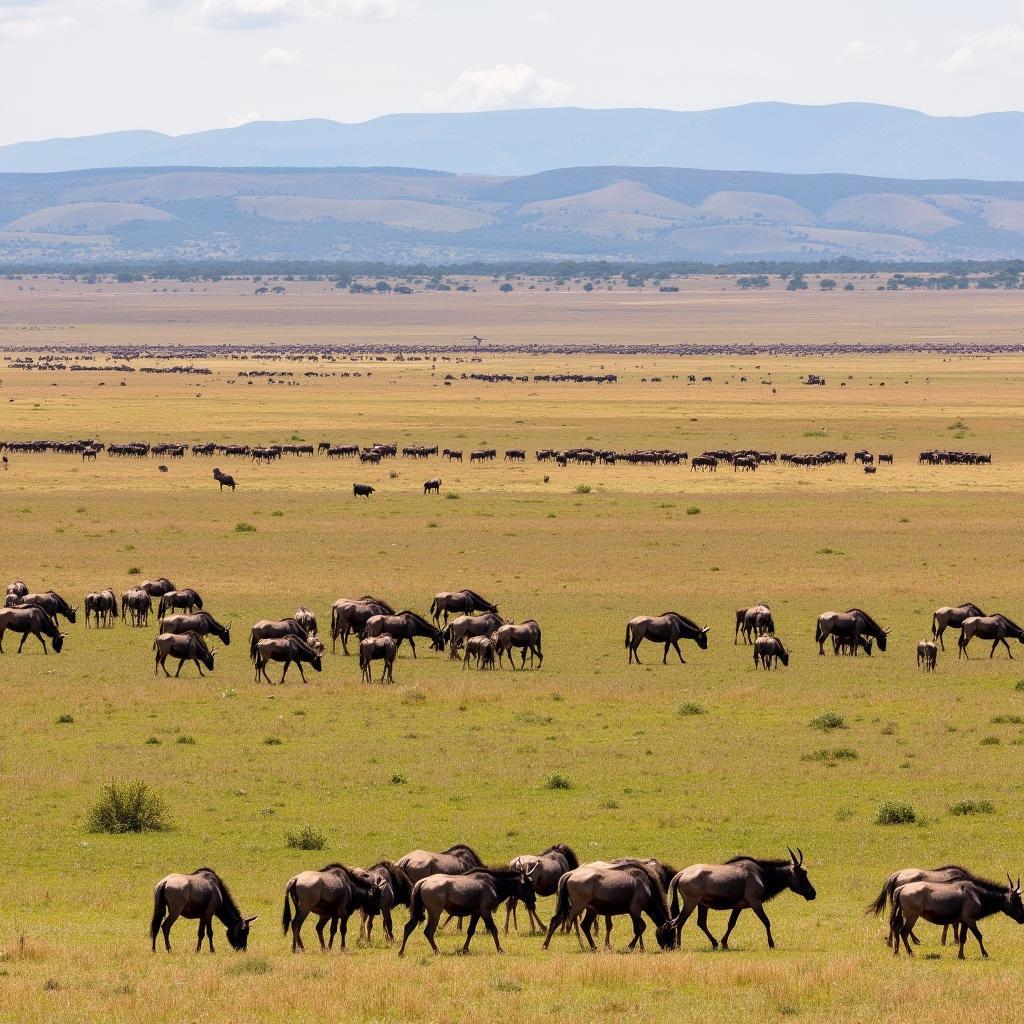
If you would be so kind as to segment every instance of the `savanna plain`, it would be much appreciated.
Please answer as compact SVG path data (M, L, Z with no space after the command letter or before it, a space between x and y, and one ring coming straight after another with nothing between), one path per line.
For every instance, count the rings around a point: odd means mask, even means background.
M233 635L210 676L153 677L152 629L69 627L64 652L45 656L33 639L20 657L9 635L0 658L0 1019L14 1021L286 1021L781 1020L907 1021L966 1012L983 1021L1017 1020L1024 930L1004 917L982 922L991 960L969 943L966 963L925 924L917 957L894 959L866 906L895 868L960 862L996 880L1023 872L1024 649L1012 661L975 640L966 662L949 642L934 674L919 673L913 656L937 606L965 601L1021 617L1024 356L905 355L798 358L479 354L480 363L346 360L311 367L254 353L243 362L211 353L208 377L2 369L0 437L243 443L397 443L499 449L494 464L289 458L264 466L240 459L128 460L14 453L0 479L3 573L70 598L163 575L196 590ZM286 879L332 860L361 865L466 841L492 864L566 841L583 860L654 856L678 866L802 848L817 900L784 894L767 906L779 948L769 952L761 925L745 913L729 952L713 952L690 920L680 950L627 954L628 921L617 921L614 953L582 953L574 937L557 935L547 953L521 921L501 957L481 929L467 957L454 955L463 938L449 927L435 958L418 932L401 962L377 931L368 947L350 927L347 953L310 953L294 956L279 924ZM323 672L272 687L254 683L246 645L250 623L310 607L326 625L333 600L370 593L424 613L436 591L478 589L511 618L541 622L545 659L541 670L475 672L421 646L415 661L403 645L390 686L361 684L355 657L326 654ZM618 448L892 451L895 461L870 477L855 465L698 474L685 467L540 465L535 448ZM147 931L156 879L207 864L221 872L246 916L257 914L247 953L233 954L215 923L216 955L194 953L194 925L177 923L174 954L150 953ZM165 799L172 828L136 836L88 832L88 811L109 781L144 780ZM107 328L31 299L8 294L6 344L101 344ZM625 622L672 608L712 627L707 652L684 643L685 666L644 644L641 666L626 666ZM862 606L891 631L887 652L854 658L819 657L812 635L818 613ZM793 659L781 672L754 671L750 648L732 643L735 608L766 601ZM461 373L618 373L618 384L483 383ZM918 466L919 451L958 447L992 454L991 466ZM132 341L171 343L177 327L139 320ZM285 835L309 825L326 839L320 851L291 849ZM878 810L889 800L911 805L914 823L879 825ZM190 330L213 342L219 329L189 297ZM239 370L294 370L292 384L238 378ZM213 463L237 477L238 490L221 493L210 476ZM443 335L444 309L422 321L431 337ZM279 341L304 335L301 323L274 327ZM506 447L527 448L525 465L502 462ZM354 481L378 488L371 500L352 498ZM443 478L440 496L421 493L431 476ZM815 296L815 335L829 314ZM806 372L824 375L826 387L802 385ZM627 333L643 342L643 317ZM324 319L307 329L323 341Z

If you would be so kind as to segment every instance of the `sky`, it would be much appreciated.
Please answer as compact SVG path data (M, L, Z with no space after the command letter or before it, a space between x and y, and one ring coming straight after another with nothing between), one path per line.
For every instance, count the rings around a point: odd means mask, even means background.
M178 134L253 121L322 117L350 123L393 112L477 110L540 106L649 107L692 110L764 100L814 104L844 101L881 102L948 116L1024 108L1024 3L1019 0L862 0L854 5L805 0L716 3L667 0L523 0L517 4L490 0L0 0L0 143L140 128Z

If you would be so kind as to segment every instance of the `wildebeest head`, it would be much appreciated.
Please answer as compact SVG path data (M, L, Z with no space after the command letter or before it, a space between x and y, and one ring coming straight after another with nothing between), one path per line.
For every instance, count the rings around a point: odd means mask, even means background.
M74 624L77 620L77 608L69 606L67 614L67 618L70 623Z
M803 853L798 847L796 853L789 849L790 856L792 860L792 879L789 885L793 892L803 896L806 900L811 901L816 898L816 891L803 867Z
M701 628L698 635L695 639L697 645L700 650L708 650L708 635L710 627L706 626Z
M310 663L316 672L322 672L322 661L321 657L319 653L317 653L314 659Z
M790 654L781 643L778 646L778 657L784 666L788 667L789 663Z
M250 928L250 924L257 919L258 915L252 917L243 919L227 928L227 938L232 948L238 951L242 951L246 950Z
M670 919L659 926L656 931L656 937L660 948L664 950L670 950L675 948L676 944L676 938L675 921Z
M52 646L55 653L60 653L63 647L63 642L66 634L62 633L58 633L58 635L52 638Z
M882 630L877 639L878 647L881 652L886 652L887 638L891 630Z
M1015 884L1012 878L1008 875L1009 888L1006 908L1004 911L1009 917L1018 923L1024 923L1024 902L1022 902L1021 885L1021 881L1019 876Z
M515 898L523 902L529 910L536 910L536 895L531 877L537 869L536 863L528 870L524 869L520 861L516 865L518 871L513 894Z

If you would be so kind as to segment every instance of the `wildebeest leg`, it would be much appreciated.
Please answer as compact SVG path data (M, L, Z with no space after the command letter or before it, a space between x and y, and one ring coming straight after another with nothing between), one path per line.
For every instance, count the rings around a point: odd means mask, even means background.
M639 913L630 915L634 926L634 937L627 947L633 951L639 942L641 950L643 947L643 933L646 929L646 925Z
M677 640L673 640L672 645L676 652L679 658L681 664L685 664L679 645Z
M772 935L770 922L761 903L752 904L750 908L764 925L766 931L768 942L769 949L775 949L775 944Z
M1000 638L1002 642L1006 648L1009 658L1013 661L1013 657L1011 649L1005 637Z
M477 923L481 916L476 913L471 913L469 924L467 928L466 939L463 946L460 951L463 956L468 953L470 942L475 932Z
M174 678L178 678L180 676L180 672L186 660L188 659L183 658L179 660L179 664L175 674L174 673Z
M938 631L934 635L936 640L938 640L942 650L945 650L944 646L943 635L945 628L945 624L938 626Z
M346 948L347 926L351 911L345 913L341 916L339 928L340 932L340 947L343 952ZM334 923L332 923L332 930L334 927ZM335 918L335 922L337 922L338 918Z
M417 659L415 643L413 637L409 637L408 640L414 659ZM401 640L398 641L401 643Z
M667 655L671 644L667 641L664 645L663 660L663 665L667 664Z
M525 665L527 654L527 648L525 647L521 649L521 661L520 670L525 670ZM531 666L532 664L532 650L531 652Z
M958 642L958 658L965 657L969 659L969 655L967 655L967 642L964 637L962 632Z
M701 931L703 931L710 941L714 951L718 948L719 942L707 927L707 922L708 908L702 905L697 907L697 924Z
M967 929L969 928L976 938L979 945L982 957L988 959L988 953L984 946L981 933L976 922L969 922L965 923L961 922L961 954L963 950L963 944L966 938Z
M315 928L322 950L326 952L332 948L337 925L335 917L319 916ZM329 922L331 927L327 942L325 945L324 934L324 930Z
M491 935L498 953L503 953L504 951L500 944L499 933L491 912L489 911L484 911L481 916L488 931ZM469 940L467 935L466 949L468 949Z
M391 914L390 908L383 908L381 912L382 920L382 927L384 931L385 937L388 942L394 942L393 922ZM369 942L373 919L372 916L368 919L367 938Z
M742 912L742 908L734 908L731 912L726 931L723 936L721 943L723 949L728 949L728 942L730 935L736 924L738 918Z
M29 634L28 632L23 634L16 653L21 653L25 642Z
M171 945L169 939L171 927L180 914L176 911L169 911L161 927L163 934L165 944L165 948L168 953L171 952Z
M204 672L203 674L202 666L201 662L197 659L193 659L193 661L196 666L199 673L200 677L205 677Z
M297 667L300 672L300 676L304 684L308 682L304 674L302 663L300 660L296 662Z
M430 911L429 918L424 933L434 953L439 955L440 951L434 940L434 936L437 929L440 916L440 912ZM411 924L413 919L409 919ZM407 924L407 933L409 929Z
M262 673L263 678L265 679L268 685L272 685L272 681L266 671L267 661L262 659L259 663L258 673Z
M206 931L210 953L214 953L212 920L208 919L206 923Z
M676 935L676 947L678 948L681 943L681 934L683 927L695 908L695 904L687 904L684 902L682 909L673 923Z
M516 929L518 932L518 924L515 915L516 908L518 900L513 896L506 904L506 916L504 926L504 931L507 936L509 930L510 920L514 920ZM532 920L531 922L531 931L532 929Z
M200 918L198 926L198 936L196 952L200 953L202 949L202 946L205 935L207 922L205 918Z
M46 643L45 638L41 633L35 633L41 644L44 652L44 655L48 655L48 651Z

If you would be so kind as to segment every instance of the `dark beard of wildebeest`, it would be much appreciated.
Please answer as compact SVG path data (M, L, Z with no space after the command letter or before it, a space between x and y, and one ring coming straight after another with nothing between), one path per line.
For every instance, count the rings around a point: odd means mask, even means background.
M498 657L498 665L500 669L502 656L507 655L511 668L515 668L513 659L512 648L521 648L521 670L525 668L527 651L530 655L531 669L536 656L538 669L542 667L543 661L541 629L536 620L530 619L520 624L504 624L497 629L492 638Z
M494 614L498 612L497 606L491 603L475 591L468 589L464 589L457 592L444 592L436 594L431 604L430 611L435 623L441 624L443 614L443 622L447 625L450 613L470 614L476 612L488 612Z
M452 659L457 659L463 640L476 636L491 636L502 626L508 623L493 612L480 615L461 615L450 622L442 631L443 636L449 647L449 654Z
M882 629L872 617L860 609L852 608L843 613L827 612L818 617L815 633L815 642L819 643L819 654L824 655L824 642L830 635L835 638L851 640L854 644L854 656L861 636L871 636L883 653L886 649L887 637L890 631Z
M502 952L498 930L493 918L494 911L505 901L512 898L520 900L530 909L535 908L536 900L529 874L517 868L495 868L475 867L467 872L455 874L434 874L415 883L410 903L410 917L405 927L399 955L403 955L410 936L423 921L427 920L424 935L436 955L440 952L433 938L443 913L458 917L470 917L462 953L467 953L478 922L482 920L493 939L497 952Z
M199 921L197 952L201 951L204 935L208 938L210 953L214 952L212 920L215 915L227 929L227 938L233 949L246 950L250 925L257 917L243 918L225 884L211 868L201 868L190 874L172 874L159 881L154 890L154 908L150 928L152 951L156 952L157 933L162 930L167 953L171 951L169 936L171 926L180 917Z
M217 637L226 646L230 646L230 624L226 627L217 622L207 610L198 613L167 616L159 620L159 629L161 633L181 633L196 632L203 636L211 634Z
M147 593L151 598L156 597L160 597L167 593L176 589L174 584L165 577L161 577L154 581L144 581L140 584L139 588Z
M958 865L945 865L934 869L925 869L907 868L893 873L886 879L878 896L865 910L865 914L879 916L885 910L887 902L892 902L895 892L900 886L914 882L926 881L931 882L946 882L977 879L971 871ZM900 940L891 929L887 937L887 944L895 948ZM943 925L941 941L944 946L947 939L948 925ZM908 937L916 944L920 944L920 940L911 929ZM957 925L954 925L954 939L958 941L959 931Z
M294 636L287 637L266 639L258 641L252 658L255 668L255 681L259 683L261 675L269 685L272 682L266 672L266 666L271 660L284 664L279 684L283 684L288 670L292 663L297 664L303 684L307 682L302 664L310 664L316 672L322 671L322 662L320 654L304 640Z
M166 668L166 659L172 656L180 661L173 678L178 678L185 661L192 661L196 666L201 677L203 676L202 665L212 672L214 668L214 654L200 635L194 632L189 634L161 633L154 642L155 659L154 676L158 675L158 669L163 669L166 677L170 676Z
M15 601L17 606L33 606L41 608L51 618L56 619L57 615L61 615L71 623L75 623L77 618L77 611L55 592L49 591L44 593L24 595Z
M393 667L397 654L397 645L394 639L386 634L378 637L368 637L359 641L359 663L362 681L368 684L372 683L372 663L376 660L383 660L383 667L381 677L381 683L394 682L393 675Z
M87 594L83 603L85 614L85 624L88 629L90 622L90 617L94 618L96 627L112 627L119 615L119 610L117 598L112 589L108 588L102 591Z
M122 621L127 615L133 626L139 627L148 625L148 616L152 609L152 599L148 593L140 588L122 593L121 604Z
M396 651L404 640L408 640L414 659L417 657L414 636L425 636L431 640L431 649L442 653L445 648L445 640L441 632L417 613L408 610L392 615L374 615L368 619L359 639L373 638L383 635L391 636L396 642Z
M1008 875L1009 887L976 878L946 882L911 882L896 889L893 895L893 905L890 917L890 932L898 936L894 946L894 956L899 955L899 939L903 942L908 955L913 955L908 938L919 917L937 925L959 925L959 959L966 959L963 952L969 930L977 939L982 957L989 957L976 922L1001 911L1019 924L1024 924L1024 904L1021 897L1021 882L1019 876L1016 883Z
M731 910L729 922L721 943L723 948L728 949L728 939L743 909L751 909L765 927L769 948L775 948L770 922L762 906L787 888L810 901L815 899L816 892L803 867L803 854L798 848L796 853L789 849L790 860L761 860L745 856L735 857L721 865L697 864L682 870L672 880L669 889L677 946L681 941L682 929L693 910L697 909L697 924L711 942L713 950L720 944L707 928L708 910Z
M574 852L567 844L559 843L548 848L540 854L522 854L509 861L509 867L516 868L529 872L536 897L544 897L555 895L559 878L566 872L578 868L579 862ZM507 902L504 932L508 935L510 921L518 932L517 908L518 900L514 897ZM534 908L527 908L531 935L535 930L534 925L543 933L545 926L538 916Z
M179 610L190 612L203 609L203 602L201 597L196 591L187 588L179 590L173 590L161 596L158 606L158 617L163 618L168 612Z
M980 639L993 641L989 657L992 658L999 644L1003 644L1011 661L1013 657L1007 638L1015 639L1024 645L1024 630L1004 615L996 614L991 616L969 617L963 621L961 634L958 643L958 658L967 656L967 647L971 639L976 636Z
M608 862L589 862L587 866L611 866L634 865L640 866L654 872L666 893L671 880L677 872L672 865L662 862L655 858L621 858ZM584 915L581 924L576 921L577 934L581 926L584 933L589 936L599 915L589 908ZM613 918L609 915L604 915L605 937L604 944L606 949L611 949L611 935L613 928ZM643 941L641 937L640 944L643 949ZM567 930L564 924L562 930Z
M670 647L674 648L681 663L685 664L678 643L680 639L693 640L702 651L708 648L708 635L710 627L700 627L692 620L674 611L669 611L657 616L637 616L627 623L625 635L625 645L629 651L628 664L635 660L639 665L638 648L643 640L664 644L663 663L665 665Z
M965 619L971 617L982 617L986 614L974 604L968 602L955 607L948 606L939 608L933 613L932 628L932 635L944 650L943 634L947 627L961 628Z
M394 942L393 922L391 912L394 907L400 905L408 907L411 899L412 883L405 872L397 865L389 861L382 861L367 869L366 874L377 883L380 890L380 900L378 909L363 909L361 924L361 934L369 944L372 937L373 922L377 912L381 915L384 934L387 942Z
M305 629L296 618L289 618L275 621L265 620L260 620L251 627L249 652L251 660L255 661L257 642L266 639L277 639L292 636L306 642L311 631Z
M646 914L655 925L658 945L665 950L673 947L673 933L667 910L665 891L656 871L641 862L632 861L618 865L603 863L582 866L564 874L558 882L555 913L550 921L542 948L547 949L556 930L565 924L574 925L582 914L592 911L592 915L584 919L584 933L591 949L597 949L588 928L597 915L615 916L628 915L633 923L634 934L629 946L632 951L638 943L643 948L642 937L646 927L641 915ZM583 939L576 933L582 949Z
M371 595L365 595L359 599L338 599L332 606L331 626L332 652L336 652L337 641L340 636L345 656L350 653L347 647L347 641L352 632L361 633L368 619L377 614L394 615L396 611L388 603Z
M292 953L305 950L301 935L302 925L310 913L317 915L316 933L323 951L331 950L340 922L340 948L345 950L348 920L354 911L379 912L382 884L360 869L332 863L316 871L303 871L286 882L282 923L284 935L292 931ZM329 921L330 925L329 939L325 945L323 931Z
M0 654L3 654L3 640L5 632L9 630L23 634L16 653L21 653L24 644L29 635L34 635L40 642L44 650L44 654L48 653L44 637L50 637L55 654L61 652L65 635L59 631L55 621L40 608L33 606L0 609Z
M753 658L755 671L759 663L767 671L771 671L773 664L776 669L779 662L788 667L789 661L789 653L785 648L780 639L774 636L760 636L755 640Z

